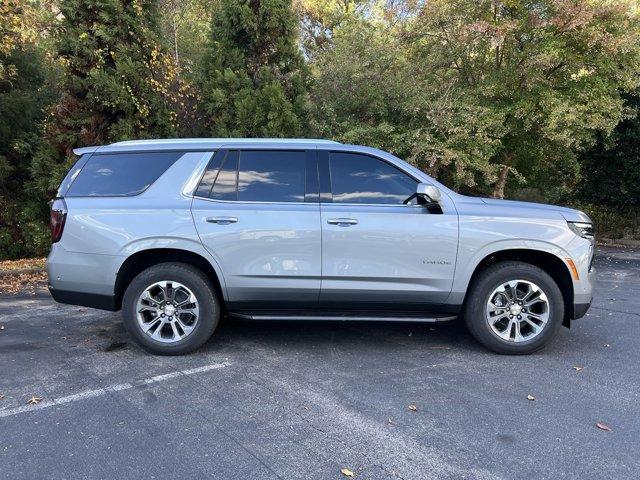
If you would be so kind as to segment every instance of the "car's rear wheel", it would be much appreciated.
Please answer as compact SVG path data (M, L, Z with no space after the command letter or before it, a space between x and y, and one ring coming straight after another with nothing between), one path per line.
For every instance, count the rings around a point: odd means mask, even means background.
M220 309L216 293L209 280L200 270L187 264L170 262L155 265L143 271L132 280L123 296L123 319L127 329L135 341L147 350L157 354L172 355L188 353L202 346L211 336L219 323Z
M521 262L509 261L492 265L478 275L471 286L465 306L464 315L467 326L472 335L484 346L495 352L503 354L528 354L543 348L556 334L562 323L564 312L564 303L562 294L556 282L544 271L536 266Z

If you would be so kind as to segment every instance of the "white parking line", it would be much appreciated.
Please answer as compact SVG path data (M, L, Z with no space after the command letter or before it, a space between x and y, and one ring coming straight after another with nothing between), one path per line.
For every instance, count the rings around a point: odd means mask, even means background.
M220 369L231 365L227 362L223 362L169 373L155 376L131 383L118 384L98 389L86 391L50 400L46 400L34 405L28 405L0 410L0 418L6 417L65 404L91 398L102 396L112 392L116 392L134 388L138 386L157 383L185 375L192 375Z

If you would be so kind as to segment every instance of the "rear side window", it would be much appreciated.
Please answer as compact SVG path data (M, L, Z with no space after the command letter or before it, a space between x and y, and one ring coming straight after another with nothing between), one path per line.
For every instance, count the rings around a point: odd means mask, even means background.
M288 202L305 202L305 151L268 151L248 150L241 153L238 179L238 200L243 201Z
M226 156L219 173L214 184L213 189L211 194L211 198L222 200L237 200L237 179L238 157L238 151L230 151Z
M196 192L196 196L203 196L218 200L254 202L304 202L306 193L309 201L317 201L317 168L315 168L315 157L309 159L305 151L272 150L232 150L224 153L220 152L210 163ZM307 172L307 164L312 164L314 168Z
M176 160L182 156L184 152L151 152L148 153L93 154L88 160L71 184L66 195L70 197L95 196L130 196L140 194L161 176Z
M331 185L334 203L392 204L401 204L416 191L416 186L418 182L397 168L379 159L367 155L343 152L331 152L329 157Z

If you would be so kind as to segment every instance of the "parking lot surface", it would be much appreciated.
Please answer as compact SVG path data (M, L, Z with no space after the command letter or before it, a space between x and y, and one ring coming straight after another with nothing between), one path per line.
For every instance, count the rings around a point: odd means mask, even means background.
M75 478L337 479L346 477L341 468L361 479L640 478L640 252L627 249L600 248L596 261L598 281L594 304L587 317L577 321L544 351L530 356L499 356L485 351L472 340L461 324L258 323L226 321L204 349L184 357L151 356L128 341L119 314L57 304L47 295L0 297L0 363L0 479Z

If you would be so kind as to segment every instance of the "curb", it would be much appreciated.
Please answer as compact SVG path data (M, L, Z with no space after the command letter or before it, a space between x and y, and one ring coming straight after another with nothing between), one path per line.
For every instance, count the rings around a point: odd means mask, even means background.
M607 246L611 246L616 247L616 246L625 247L631 247L640 248L640 240L626 239L617 239L601 238L597 238L597 245Z

